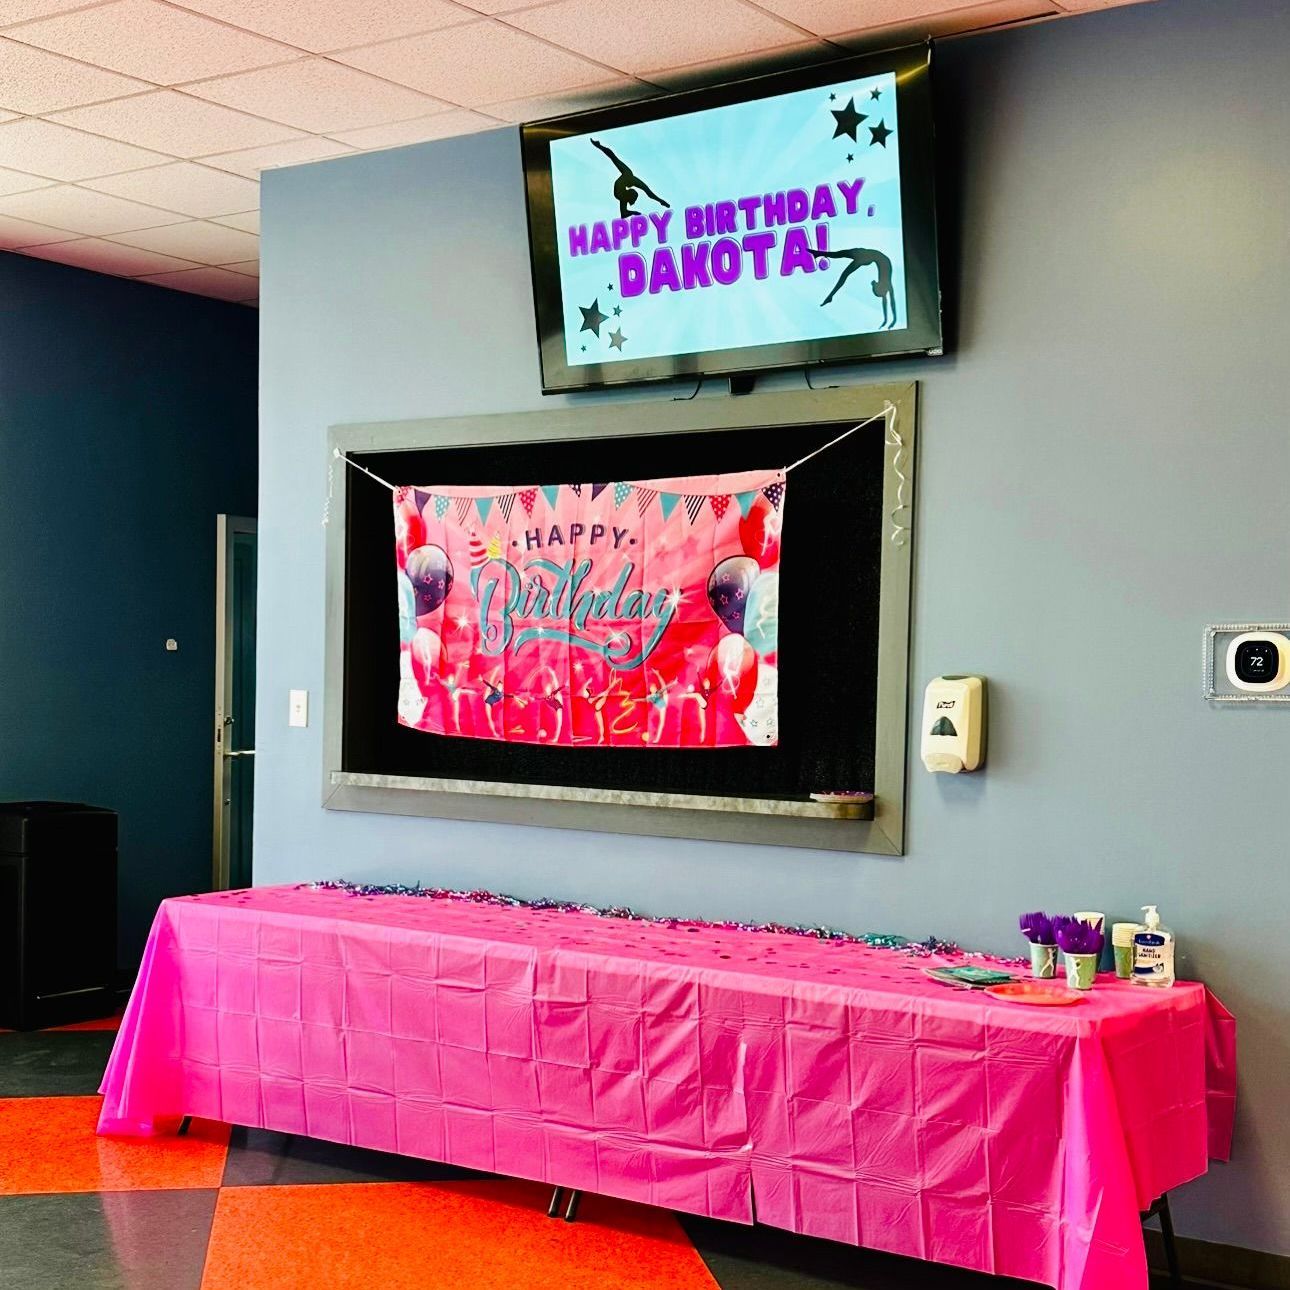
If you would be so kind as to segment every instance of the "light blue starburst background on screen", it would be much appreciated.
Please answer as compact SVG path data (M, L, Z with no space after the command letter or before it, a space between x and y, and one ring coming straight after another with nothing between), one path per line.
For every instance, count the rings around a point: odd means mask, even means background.
M812 195L817 185L831 185L839 214L827 222L830 247L876 249L890 258L899 330L906 325L906 304L895 77L887 73L594 134L673 208L667 242L678 262L685 237L685 208L800 188ZM809 272L779 273L787 225L778 225L766 279L755 279L751 254L744 253L740 278L731 284L621 298L618 258L629 247L571 256L569 228L620 218L613 186L620 172L585 134L552 142L551 162L568 362L571 366L874 332L883 329L883 304L873 291L875 266L860 266L829 305L821 306L849 261L835 258ZM857 138L834 136L839 112L851 103L864 118L856 127ZM855 215L849 215L836 183L864 178ZM607 318L597 334L583 328L581 307L596 303ZM664 214L663 208L641 190L631 213ZM652 226L638 249L648 264L659 245ZM743 213L738 212L736 239L748 232ZM891 131L884 145L873 138L874 127ZM800 225L814 244L816 220ZM608 338L617 331L624 339L620 350Z

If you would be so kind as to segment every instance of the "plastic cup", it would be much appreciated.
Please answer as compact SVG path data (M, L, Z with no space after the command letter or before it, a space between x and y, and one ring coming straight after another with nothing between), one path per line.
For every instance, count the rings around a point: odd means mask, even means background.
M1046 945L1031 943L1030 948L1032 977L1039 979L1052 979L1056 974L1056 963L1057 947L1053 945Z
M1082 991L1091 989L1095 981L1099 956L1094 954L1065 954L1065 960L1067 983L1071 988Z
M1143 924L1129 922L1113 923L1111 936L1116 976L1120 979L1131 979L1132 975L1135 933L1144 930Z

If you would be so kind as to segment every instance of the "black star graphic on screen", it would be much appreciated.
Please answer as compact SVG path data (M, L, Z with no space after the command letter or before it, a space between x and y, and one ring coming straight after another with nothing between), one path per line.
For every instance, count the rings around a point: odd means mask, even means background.
M590 307L579 307L584 319L580 331L591 331L599 338L601 324L607 320L607 316L600 311L597 298Z
M854 97L852 97L844 109L830 109L836 120L836 125L833 138L846 135L855 140L857 128L867 118L865 114L858 112L855 107Z
M848 163L854 162L854 154L848 153L846 159Z
M622 310L621 306L615 306L613 309L613 315L620 318Z
M611 281L611 283L607 284L607 288L610 292L614 290L614 285Z
M870 100L875 101L880 100L881 92L880 88L874 88L870 93Z
M885 148L887 139L893 131L885 126L885 121L880 120L879 127L869 127L870 132L872 137L870 146L877 144Z
M621 331L621 328L608 334L611 347L621 351L626 338Z
M829 101L835 101L836 97L835 93L829 93Z
M580 347L581 352L585 353L586 351L586 346L585 344Z

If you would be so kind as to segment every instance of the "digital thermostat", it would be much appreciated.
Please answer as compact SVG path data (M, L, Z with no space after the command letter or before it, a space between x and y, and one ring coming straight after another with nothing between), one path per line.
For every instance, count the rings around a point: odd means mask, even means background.
M953 773L976 770L984 761L985 683L980 676L940 676L928 684L925 694L921 738L921 753L924 764L929 771Z
M1204 661L1205 698L1219 702L1246 702L1259 701L1290 702L1290 623L1269 624L1227 624L1208 627L1205 632Z

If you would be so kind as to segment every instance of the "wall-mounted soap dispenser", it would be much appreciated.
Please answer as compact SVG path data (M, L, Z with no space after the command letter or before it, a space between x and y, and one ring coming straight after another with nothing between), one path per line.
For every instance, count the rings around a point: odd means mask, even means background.
M921 735L921 753L924 764L929 771L954 773L977 770L983 763L985 754L985 681L980 676L941 676L928 683L925 695Z

